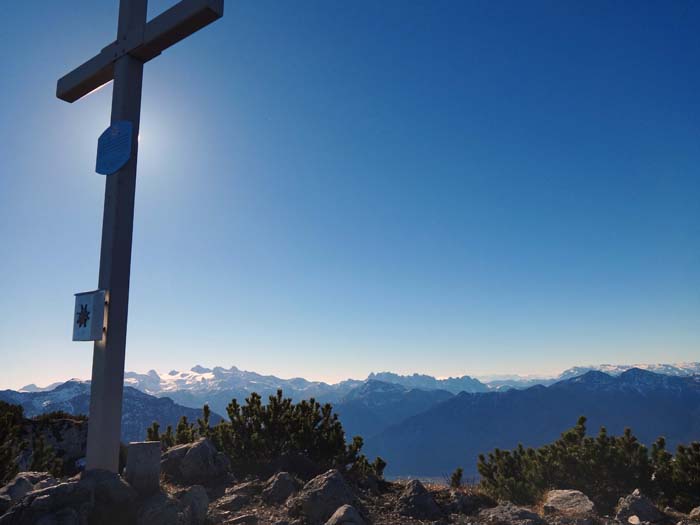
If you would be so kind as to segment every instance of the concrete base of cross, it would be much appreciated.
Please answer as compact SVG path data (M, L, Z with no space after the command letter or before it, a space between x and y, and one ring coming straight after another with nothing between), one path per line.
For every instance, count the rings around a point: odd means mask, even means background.
M127 460L124 475L125 480L141 495L148 495L157 492L160 488L160 475L161 445L160 441L148 441L146 442L133 442L128 445Z

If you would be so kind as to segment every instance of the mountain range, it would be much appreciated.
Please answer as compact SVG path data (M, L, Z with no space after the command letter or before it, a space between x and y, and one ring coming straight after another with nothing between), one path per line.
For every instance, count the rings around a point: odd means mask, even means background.
M172 370L164 374L151 369L148 373L126 372L124 384L153 395L170 395L176 392L208 392L218 390L236 390L248 392L265 390L274 393L278 388L307 397L323 398L335 402L352 389L366 381L373 380L427 390L439 389L454 392L482 392L501 389L505 386L509 388L525 388L538 384L547 385L581 375L592 370L602 371L610 375L618 375L632 367L665 375L684 376L700 374L700 361L669 364L604 364L572 367L555 376L545 377L521 376L517 375L473 377L467 375L439 379L425 374L402 375L391 372L370 373L366 379L349 379L333 384L301 378L282 379L272 375L264 375L253 372L241 370L234 366L227 369L219 366L210 369L197 364L188 371ZM20 388L19 392L37 392L51 390L64 382L56 382L44 387L30 384Z
M679 444L700 440L700 376L670 376L633 368L615 376L595 370L548 386L539 385L526 389L484 393L461 393L422 412L386 428L378 434L366 439L366 452L371 455L381 455L388 463L387 474L404 476L442 476L461 465L467 475L475 475L477 454L488 452L495 448L510 449L521 443L526 446L540 446L557 438L561 432L574 426L579 415L587 415L589 434L596 434L602 425L611 433L620 434L629 426L642 442L649 445L659 436L664 436L671 451Z
M195 366L188 372L172 371L166 374L126 372L125 377L122 434L123 441L143 440L146 428L156 419L163 429L169 424L174 426L183 414L193 421L200 417L202 404L208 403L214 412L213 423L218 422L232 398L241 401L255 391L264 398L282 388L285 395L297 400L313 397L322 402L331 402L339 415L348 436L361 435L365 440L367 454L383 456L388 462L387 475L439 477L462 465L467 475L474 475L477 455L497 447L512 448L520 441L531 447L554 440L562 431L574 425L579 415L586 415L593 434L602 424L617 434L629 425L647 445L663 434L671 445L700 439L700 363L643 365L601 365L568 369L554 379L504 377L482 381L468 376L441 379L419 374L405 376L389 372L373 373L364 380L348 380L332 384L298 378L284 379L231 368ZM23 405L28 416L56 410L85 415L89 407L89 382L72 380L47 390L31 384L19 391L0 391L0 400Z
M185 416L193 423L202 415L201 410L179 405L168 398L160 398L149 395L131 387L125 387L123 396L121 438L123 442L140 441L146 439L146 429L154 421L158 421L163 431L169 424L175 428L181 416ZM89 415L90 382L71 380L59 385L49 391L27 392L8 390L0 391L0 401L21 405L27 418L49 412L60 411L77 415ZM211 420L214 425L223 419L217 414L211 414Z

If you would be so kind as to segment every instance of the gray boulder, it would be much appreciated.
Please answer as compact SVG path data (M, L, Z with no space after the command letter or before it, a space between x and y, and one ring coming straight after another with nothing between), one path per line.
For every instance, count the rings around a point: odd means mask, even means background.
M164 493L158 493L146 499L140 507L135 521L136 525L185 525L189 521L184 511L183 505L176 499L172 496Z
M33 472L20 472L4 486L0 490L0 515L4 514L13 504L21 499L31 491L51 486L57 484L52 475L47 472Z
M292 516L302 516L313 525L325 523L334 513L338 508L346 504L351 504L355 501L352 491L338 470L333 469L310 480L303 488L301 492L287 501L288 512Z
M617 506L615 519L623 523L633 523L638 522L657 523L667 521L667 516L655 506L653 502L639 491L639 489L635 489L633 493L620 499Z
M470 491L465 491L452 489L449 493L449 498L445 507L449 513L471 515L476 513L483 508L492 507L496 504L492 499L483 494Z
M295 478L290 474L286 472L280 472L271 477L266 483L262 491L262 497L265 502L272 504L279 504L283 503L294 493L299 489L299 484Z
M339 508L336 511L324 525L365 525L365 522L357 510L352 505L344 505Z
M209 499L205 489L200 485L193 485L182 495L180 499L186 510L189 517L189 522L193 525L203 525L206 521L209 503Z
M595 515L595 507L592 501L582 492L575 490L550 490L545 496L543 507L543 511L546 516L558 516L582 522L592 519Z
M248 496L253 496L257 495L261 493L264 487L262 483L257 480L250 481L244 482L236 484L232 487L226 489L226 494L236 494Z
M432 495L419 480L412 480L406 486L399 498L397 509L400 514L420 519L437 519L443 514Z
M479 516L483 522L495 525L545 525L544 520L537 514L525 508L516 506L509 502L500 504L492 508L482 510L479 514Z
M77 516L82 522L99 523L103 525L113 525L133 523L136 498L135 491L116 474L105 471L96 470L85 473L80 477L72 478L65 482L30 492L0 519L0 524L20 525L34 523L69 523Z
M700 521L700 506L695 508L689 513L689 518L693 519L694 520Z
M137 497L136 491L117 474L102 470L94 470L83 473L79 483L86 486L91 492L93 505L90 514L90 523L126 523L133 522L135 504Z
M233 512L240 510L251 502L251 497L247 495L243 494L235 494L231 494L225 495L219 499L216 503L216 507L222 510Z
M226 475L230 469L230 462L224 454L217 451L212 442L205 437L195 442L176 446L163 453L161 461L161 471L174 481L184 483L206 483Z

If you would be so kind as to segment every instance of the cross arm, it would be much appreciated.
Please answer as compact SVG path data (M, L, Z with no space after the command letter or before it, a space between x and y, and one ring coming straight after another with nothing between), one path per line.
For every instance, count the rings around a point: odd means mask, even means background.
M114 62L123 55L128 54L145 62L154 58L166 49L214 21L223 16L224 0L181 0L178 4L165 11L146 24L143 37L135 41L128 41L121 44L117 41L113 42L92 58L58 80L56 94L58 98L68 102L73 102L113 79L114 73Z

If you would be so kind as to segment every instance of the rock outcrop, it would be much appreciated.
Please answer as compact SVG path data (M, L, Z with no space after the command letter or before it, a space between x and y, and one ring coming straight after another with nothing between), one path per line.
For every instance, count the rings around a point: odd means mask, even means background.
M633 493L619 500L616 510L616 519L623 523L661 523L667 521L667 516L661 511L656 506L651 500L636 489Z
M346 481L338 470L333 469L310 480L299 493L287 502L287 506L290 516L297 517L302 517L314 525L324 523L334 514L336 510L344 505L352 505L355 499L354 495Z
M544 515L553 518L558 523L565 523L573 525L588 525L592 523L596 516L594 504L586 495L579 491L575 490L551 490L545 496L543 507Z
M366 523L357 510L352 505L344 505L339 508L336 511L324 525L366 525Z
M12 507L0 520L0 524L24 525L42 522L49 523L97 523L104 525L133 523L135 502L137 497L135 491L116 474L97 470L55 485L27 493L23 499Z
M420 519L436 519L443 514L432 495L419 480L412 480L406 486L399 498L397 509L400 514Z
M482 510L479 514L479 518L484 522L488 524L499 525L545 525L545 521L537 514L528 509L514 505L511 503L503 503L492 508Z
M272 504L282 504L294 493L299 489L299 482L290 474L286 472L280 472L271 477L266 483L262 493L263 500Z
M176 446L171 448L163 454L161 462L161 472L171 480L180 483L207 483L223 477L229 472L230 464L227 456L217 451L210 439L203 438L195 442Z
M20 472L2 488L0 488L0 516L6 512L12 505L20 500L30 492L55 485L57 482L52 475L47 472Z
M75 476L56 479L46 472L21 472L0 489L0 525L127 525L236 525L630 525L700 525L700 508L686 514L668 507L663 512L638 490L620 499L614 516L598 516L594 505L586 495L576 490L552 490L545 494L540 506L524 507L507 502L498 503L472 486L453 489L437 485L425 485L418 480L393 482L384 481L374 490L361 481L358 471L329 470L304 484L285 470L266 479L253 475L236 484L230 475L223 475L223 467L207 439L185 446L175 447L161 457L170 469L168 476L161 479L158 491L151 494L139 493L119 475L105 471L92 471ZM192 484L184 479L207 479L206 484ZM189 462L200 462L197 468L191 468Z
M185 511L189 518L189 522L193 525L203 525L206 521L209 504L209 498L205 489L200 485L194 485L185 491L185 493L181 495L180 500L185 508Z

